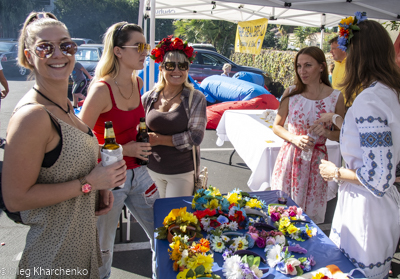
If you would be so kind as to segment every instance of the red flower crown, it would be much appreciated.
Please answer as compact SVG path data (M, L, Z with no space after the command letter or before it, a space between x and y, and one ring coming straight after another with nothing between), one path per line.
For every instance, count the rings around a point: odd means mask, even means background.
M180 38L174 38L176 39L172 40L172 35L171 35L166 38L163 38L160 42L151 52L150 58L151 57L157 63L158 63L162 62L166 53L170 51L180 51L184 53L188 59L191 64L195 58L197 52L194 52L194 48L187 45L189 44L185 41L184 43Z

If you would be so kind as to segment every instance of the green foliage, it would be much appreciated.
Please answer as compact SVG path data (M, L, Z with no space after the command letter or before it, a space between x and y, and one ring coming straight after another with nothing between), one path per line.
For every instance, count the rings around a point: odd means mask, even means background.
M255 67L266 71L268 76L272 80L269 82L278 82L282 84L284 88L286 88L294 83L294 66L293 64L295 56L297 52L293 51L265 50L262 50L260 54L256 55L239 53L235 53L230 57L232 61L240 65L249 66ZM273 92L275 96L283 93L283 92ZM266 86L269 87L270 86L267 82Z
M387 29L391 28L390 29L390 31L398 31L400 28L400 22L394 21L388 21L381 24Z
M198 20L195 19L191 20L178 20L174 22L174 26L176 27L174 35L178 37L191 43L195 43L199 42L204 43L209 43L214 45L218 52L224 55L229 55L229 46L234 43L235 40L237 24L232 23L227 21L211 20Z
M330 47L329 40L338 35L336 34L338 33L332 32L330 33L325 33L324 36L323 48L322 49L324 52L325 53L330 51Z
M155 27L156 25L155 32L155 39L156 41L160 41L164 38L170 35L173 35L175 30L175 26L173 25L174 21L173 19L158 19L156 18L155 22L156 20ZM148 28L148 36L146 37L150 38L150 28Z
M320 29L316 27L307 27L299 26L294 29L294 34L296 38L296 40L295 45L300 48L304 48L306 46L305 43L306 39L311 39L314 33L320 32Z
M34 10L41 11L43 7L41 7L37 4L35 0L20 0L16 1L8 0L0 0L0 37L9 38L18 38L18 31L21 29L24 22L29 13Z
M272 30L270 29L276 28L276 25L272 24L268 24L264 39L263 43L262 48L275 48L278 44L278 40L275 36L275 33L270 31Z
M124 21L133 23L137 23L138 17L139 0L104 0L100 1L96 0L55 0L55 14L59 19L67 25L72 37L90 38L96 41L101 41L102 36L106 31L108 27L117 22Z

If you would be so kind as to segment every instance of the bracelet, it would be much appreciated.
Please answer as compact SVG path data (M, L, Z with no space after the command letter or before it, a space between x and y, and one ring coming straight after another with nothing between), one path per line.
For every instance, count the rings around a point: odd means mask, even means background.
M340 180L340 172L339 172L342 167L338 168L338 167L335 168L335 172L334 176L333 181L339 184L340 185L345 181Z
M335 114L332 116L332 120L331 120L333 124L337 126L336 121L337 118L341 116L337 114Z

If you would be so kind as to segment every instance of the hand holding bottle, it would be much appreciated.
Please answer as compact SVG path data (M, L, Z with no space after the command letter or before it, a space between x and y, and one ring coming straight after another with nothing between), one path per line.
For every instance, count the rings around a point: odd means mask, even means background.
M126 169L127 169L125 161L122 160L105 167L101 164L97 164L97 165L86 177L86 181L91 185L93 190L102 190L111 189L119 186L125 182L126 178Z

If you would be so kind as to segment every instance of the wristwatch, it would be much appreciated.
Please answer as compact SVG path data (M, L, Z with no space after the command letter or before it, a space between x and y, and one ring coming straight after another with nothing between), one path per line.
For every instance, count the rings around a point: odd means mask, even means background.
M92 186L87 182L86 177L86 176L82 177L81 177L78 179L81 185L81 191L85 194L87 194L91 192L92 188Z

